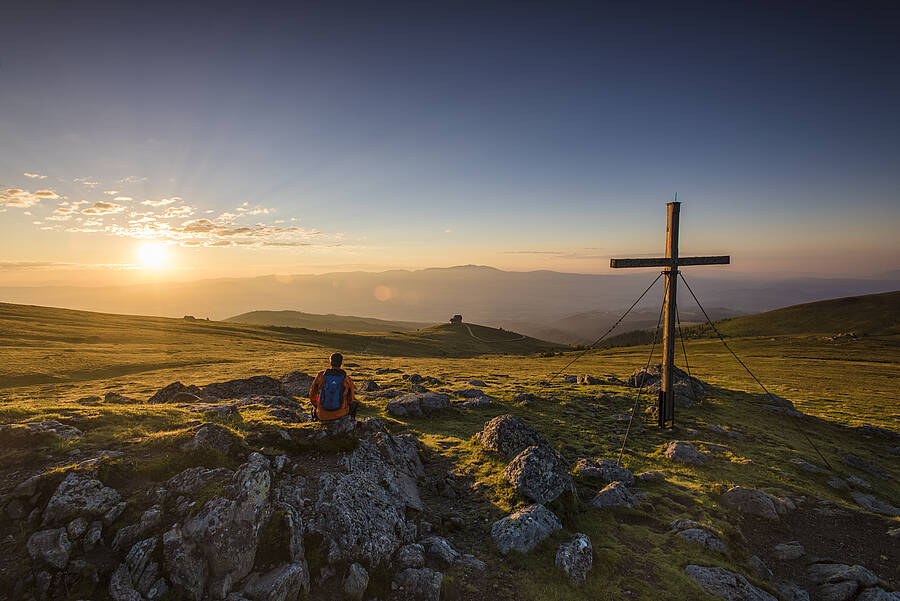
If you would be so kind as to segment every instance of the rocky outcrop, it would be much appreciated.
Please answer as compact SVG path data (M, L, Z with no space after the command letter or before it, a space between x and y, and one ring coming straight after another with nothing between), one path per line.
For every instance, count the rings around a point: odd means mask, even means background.
M505 469L503 475L511 483L515 490L535 503L544 504L557 498L564 490L572 485L571 479L567 471L566 465L559 453L547 445L528 447L515 456Z
M121 501L121 497L117 491L104 485L99 480L71 471L58 486L49 501L43 513L43 525L61 524L79 516L102 516L112 509Z
M592 569L592 544L590 539L586 534L576 533L573 538L559 546L555 559L555 565L560 568L573 584L580 587L584 585L587 573Z
M562 525L557 516L540 504L528 506L494 523L491 529L491 536L499 552L504 555L514 550L526 554L555 531L561 529Z
M893 517L900 516L900 509L890 504L880 500L872 495L853 490L850 494L854 501L861 507L874 513Z
M880 468L868 462L853 454L847 454L841 459L845 464L856 469L863 471L877 478L890 481L892 477Z
M64 569L68 564L72 548L66 529L60 528L35 532L28 540L26 545L28 553L33 560L60 570Z
M673 388L676 407L686 408L695 406L705 398L707 385L699 379L689 376L685 371L673 366ZM661 389L662 372L661 365L655 365L647 369L638 367L626 381L628 386L635 387L643 386L644 390L652 394L658 393Z
M603 459L595 461L595 460L583 458L578 460L573 471L577 476L593 478L598 478L608 483L617 482L622 482L627 486L633 486L635 479L631 471L626 468L619 466L616 461Z
M590 502L593 507L600 509L608 507L624 507L629 508L639 506L639 501L630 492L624 483L620 482L613 482L597 493Z
M225 455L239 455L247 451L247 443L242 437L226 427L212 422L208 422L195 427L193 436L181 446L182 451L190 451L201 449L207 449L217 451Z
M200 388L194 385L186 386L180 382L176 381L166 386L155 393L147 402L152 404L159 403L192 402L199 400L202 396L202 392Z
M314 380L314 377L303 372L294 370L281 377L280 381L282 386L283 394L295 397L301 397L305 398L309 396L309 391Z
M529 446L550 446L546 438L541 434L518 418L507 414L492 419L486 423L482 431L476 434L476 438L483 446L496 452L508 459L514 457Z
M847 601L862 591L858 598L864 598L865 589L872 590L878 583L878 577L863 566L831 563L814 563L807 568L807 578L816 585L815 597L824 601ZM877 598L881 595L876 589L867 596Z
M393 415L402 417L405 416L420 416L429 414L450 407L450 402L449 397L443 394L432 392L426 392L403 395L399 396L388 402L386 410Z
M697 450L692 443L684 441L672 441L667 443L663 450L663 455L672 461L698 466L706 463L709 459L705 454Z
M397 574L392 583L390 601L438 601L440 597L441 586L443 578L443 574L429 568L409 568Z
M744 576L719 567L710 567L695 565L687 565L685 570L686 575L708 594L727 601L777 601L777 599L763 590L750 584Z
M27 422L19 424L6 424L0 425L0 442L5 446L10 442L12 447L17 440L22 441L38 439L51 439L72 440L82 436L82 431L75 427L55 420L48 420L40 422Z
M354 562L350 566L344 579L342 589L346 596L350 599L362 599L368 586L369 580L369 574L363 566Z
M721 497L722 504L743 514L751 515L772 521L779 521L779 516L785 514L788 510L785 502L778 498L762 491L736 486L723 493Z
M273 569L263 574L254 573L248 577L242 591L245 596L253 601L295 601L300 597L301 593L309 591L309 571L305 560L298 563L289 563Z

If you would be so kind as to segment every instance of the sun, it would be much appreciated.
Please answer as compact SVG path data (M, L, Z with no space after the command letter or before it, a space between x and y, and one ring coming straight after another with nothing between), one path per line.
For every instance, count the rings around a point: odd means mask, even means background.
M166 246L158 243L149 242L141 245L137 250L138 263L142 268L149 269L160 269L165 267L169 261L169 252Z

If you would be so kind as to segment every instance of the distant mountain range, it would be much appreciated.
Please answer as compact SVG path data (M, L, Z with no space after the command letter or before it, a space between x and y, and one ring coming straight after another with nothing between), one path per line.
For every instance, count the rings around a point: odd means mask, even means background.
M360 332L372 333L393 332L407 332L435 325L431 323L426 323L399 321L389 321L372 318L328 314L328 315L306 313L289 310L280 311L254 311L227 318L223 321L257 325L283 326L325 331Z
M598 275L574 274L549 271L514 272L472 265L411 271L361 272L202 280L198 281L97 287L56 286L0 288L0 300L15 303L47 305L97 311L179 317L186 314L219 319L255 311L287 309L314 314L357 316L392 321L439 323L460 312L467 322L501 327L546 340L565 342L592 342L629 306L658 274L654 270ZM872 279L782 278L748 277L744 279L691 276L686 269L689 283L707 308L716 307L716 317L759 312L783 306L847 296L900 290L900 278ZM621 328L632 329L655 325L662 293L661 281ZM683 290L679 297L684 321L699 320L692 298Z

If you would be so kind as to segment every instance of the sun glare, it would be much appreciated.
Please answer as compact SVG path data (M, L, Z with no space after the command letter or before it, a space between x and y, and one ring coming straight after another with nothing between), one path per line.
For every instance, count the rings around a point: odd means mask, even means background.
M144 243L137 249L138 262L141 267L147 269L160 269L165 267L169 260L169 251L164 245L157 243Z

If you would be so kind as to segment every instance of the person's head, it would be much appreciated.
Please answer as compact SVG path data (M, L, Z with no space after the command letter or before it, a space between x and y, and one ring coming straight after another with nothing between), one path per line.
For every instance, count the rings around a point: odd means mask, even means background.
M343 361L343 357L341 353L333 353L330 358L330 364L332 368L340 368Z

